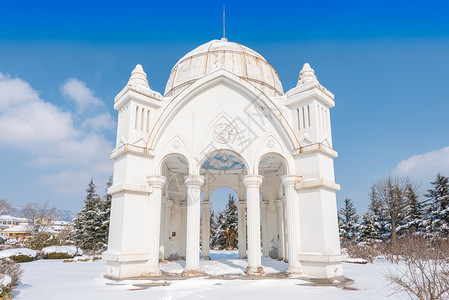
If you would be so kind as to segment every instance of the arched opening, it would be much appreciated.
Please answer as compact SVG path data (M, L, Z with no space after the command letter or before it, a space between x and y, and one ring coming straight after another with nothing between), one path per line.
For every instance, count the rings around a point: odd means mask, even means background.
M248 172L247 164L239 154L229 150L217 150L207 155L201 163L200 174L204 176L205 180L202 192L203 196L202 211L202 229L201 233L202 247L202 258L211 259L210 253L211 247L233 249L238 248L238 257L242 258L246 257L246 231L245 192L245 188L243 184L243 178ZM234 211L232 216L219 215L219 211L225 211L229 201L229 195L233 196L232 210ZM215 221L220 224L225 228L220 228L222 236L217 237L216 232L211 231ZM235 211L237 211L237 220L233 220L234 223L227 229L223 220L229 217L230 221L235 215ZM211 210L215 216L215 220L210 220ZM211 209L214 204L214 210ZM220 240L217 246L217 240Z
M212 260L217 259L222 259L224 256L228 259L234 259L238 258L238 252L234 250L238 249L238 209L237 205L239 200L244 201L244 199L239 199L237 193L232 189L228 187L220 187L213 191L209 199L211 204L210 213L210 257ZM229 250L222 253L223 249Z
M185 178L189 173L189 162L185 157L179 154L169 154L161 162L161 175L165 176L167 180L162 194L160 244L160 259L171 260L183 259L186 255L186 235L187 215L186 211L187 205L186 201L187 193L186 185L184 184Z
M287 257L286 250L286 242L287 244L285 225L285 201L284 188L282 182L282 176L287 175L287 167L285 159L278 154L270 153L265 155L259 160L258 169L258 173L264 177L260 190L262 197L261 207L262 241L263 256L275 259L284 259Z

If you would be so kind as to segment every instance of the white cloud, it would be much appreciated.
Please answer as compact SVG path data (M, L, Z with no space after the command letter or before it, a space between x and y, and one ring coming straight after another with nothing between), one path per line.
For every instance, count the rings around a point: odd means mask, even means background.
M100 106L104 105L102 101L98 98L94 96L94 92L87 87L85 83L75 78L70 78L65 82L61 88L62 94L75 101L76 104L79 111L82 112L89 106Z
M112 163L109 158L110 153L113 149L113 143L100 133L101 129L110 129L116 126L109 113L104 113L84 121L85 125L78 128L74 125L72 113L62 111L59 107L40 98L38 93L25 81L19 78L13 78L0 72L0 149L19 149L28 156L28 165L39 167L40 175L37 182L51 185L56 193L70 193L83 194L88 181L93 177L100 183L105 182L112 173ZM86 97L93 97L92 91L88 90L83 83L75 79L71 79L70 82L80 84L89 91ZM84 103L101 100L95 97Z
M88 128L93 130L97 132L99 132L103 130L113 131L116 127L116 123L115 121L109 113L105 112L105 113L99 115L91 118L86 119L83 123L83 128Z
M415 180L421 181L426 183L434 179L434 178L437 173L441 173L447 177L449 174L449 146L438 150L432 151L422 154L414 155L400 162L393 171L393 174L401 176L407 176Z

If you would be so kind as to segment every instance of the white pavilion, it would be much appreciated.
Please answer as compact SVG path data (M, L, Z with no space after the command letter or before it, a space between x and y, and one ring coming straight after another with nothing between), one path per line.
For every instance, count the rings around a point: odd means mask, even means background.
M160 275L159 263L161 259L186 259L183 276L201 276L200 258L209 259L211 194L219 187L230 187L238 196L238 257L248 260L247 274L251 276L264 276L261 255L288 261L288 273L308 275L326 279L343 276L342 262L345 258L340 251L335 191L339 190L339 185L335 183L333 161L337 154L332 145L329 109L334 106L334 95L320 84L308 63L304 64L295 87L285 93L276 71L259 53L242 45L223 38L203 44L181 58L172 69L164 95L150 89L144 69L139 65L133 70L128 83L115 98L114 108L119 111L116 147L110 156L114 161L114 182L109 191L112 196L112 207L108 249L104 254L106 261L106 278L119 279Z

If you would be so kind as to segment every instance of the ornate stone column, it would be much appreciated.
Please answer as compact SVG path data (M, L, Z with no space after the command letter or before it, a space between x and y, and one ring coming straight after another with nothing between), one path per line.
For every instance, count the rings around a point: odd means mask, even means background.
M186 254L186 238L187 216L187 199L186 201L180 202L181 216L181 230L180 237L181 247L179 253L180 257L185 260Z
M283 221L284 227L284 262L288 262L288 229L286 225L287 223L287 215L286 204L286 200L284 197L282 200L282 201Z
M282 182L285 188L286 202L287 224L288 246L288 265L287 273L292 274L301 274L302 270L301 265L299 261L299 251L298 247L299 243L299 230L298 221L299 217L298 198L297 192L294 185L300 181L300 177L295 175L286 175L281 177L282 178Z
M160 235L160 246L159 251L160 253L159 258L160 260L165 258L165 247L166 243L165 238L166 234L165 223L165 218L166 204L167 198L162 198L161 206L161 210Z
M284 217L283 213L282 200L276 200L275 203L276 207L277 217L278 239L278 249L279 259L283 259L285 258L284 245L285 242L284 237Z
M166 199L168 200L165 203L165 220L164 241L164 245L165 243L164 250L164 258L169 260L170 256L170 248L171 224L171 215L173 203L173 202L174 201Z
M270 248L268 238L268 219L267 221L268 215L268 208L269 202L267 201L262 201L261 203L261 207L262 227L262 252L264 257L268 257L269 255Z
M202 205L202 258L210 260L210 211L212 204L211 202L207 200L203 200Z
M247 209L248 243L248 266L245 272L249 275L260 276L265 274L261 265L260 220L259 188L262 182L262 176L258 175L248 175L244 177L244 183L246 187Z
M199 260L199 254L200 250L199 246L200 230L200 205L201 187L204 182L204 177L196 174L192 174L185 177L185 183L187 186L187 228L186 251L186 266L181 276L200 276L204 274L200 271Z
M152 190L149 196L149 201L150 203L149 208L150 212L149 217L151 223L151 227L149 232L149 236L145 237L151 241L150 246L150 255L148 260L144 268L144 274L151 276L157 276L161 274L159 268L159 257L160 235L161 209L161 201L162 189L166 181L166 178L162 176L152 176L148 178L148 182L152 189Z
M239 201L237 202L238 212L238 255L239 259L242 259L247 258L246 253L246 213L245 209L247 204L243 201Z

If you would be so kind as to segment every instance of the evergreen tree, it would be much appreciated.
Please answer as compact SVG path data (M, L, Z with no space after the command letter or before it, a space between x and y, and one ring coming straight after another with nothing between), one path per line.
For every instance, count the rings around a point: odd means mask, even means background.
M233 249L237 247L238 241L237 235L238 217L238 209L235 203L235 198L229 194L228 203L225 210L219 212L217 223L216 239L216 243L218 247L228 249Z
M358 222L358 216L356 210L352 201L348 198L346 198L344 207L340 209L339 214L340 223L339 225L341 238L345 241L353 240L356 237L359 225Z
M101 200L98 194L96 194L96 188L92 178L86 190L87 194L84 202L84 206L80 212L77 215L73 221L73 225L74 229L71 239L81 248L85 250L97 250L99 245L98 232L101 226L101 222L99 216L99 208Z
M378 239L379 239L380 235L378 229L378 223L377 216L372 212L366 212L362 217L362 223L360 227L360 236L359 240L366 243L371 244Z
M217 229L217 225L215 213L212 209L211 211L210 216L210 244L212 248L218 247L217 246L217 234L216 236Z
M106 194L103 198L99 205L99 219L100 227L97 234L98 245L96 246L100 249L105 249L107 248L109 228L110 219L111 205L112 195L108 194L108 188L112 186L112 175L106 184Z
M370 199L369 209L368 212L374 215L376 220L375 227L375 229L377 233L377 237L380 238L384 238L388 236L389 235L388 224L387 218L384 210L383 209L381 201L380 201L373 185L371 187L369 195Z
M425 195L429 200L429 225L426 229L434 236L447 236L449 233L449 177L445 177L438 173L436 177L435 181L431 182L433 189L426 190L429 192Z
M406 187L405 198L408 204L404 221L405 221L405 225L403 227L403 232L413 234L420 234L424 233L425 229L423 225L425 221L424 206L423 202L419 201L418 196L412 184L408 183Z

